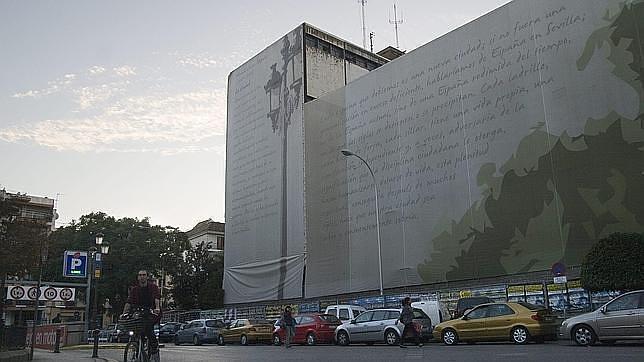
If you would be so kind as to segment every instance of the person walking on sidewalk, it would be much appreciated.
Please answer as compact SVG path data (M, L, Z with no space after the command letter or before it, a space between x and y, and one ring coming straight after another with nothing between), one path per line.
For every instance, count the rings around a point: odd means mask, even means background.
M402 333L400 337L400 342L399 346L402 348L407 348L404 344L404 339L409 330L414 336L416 345L421 348L423 345L420 341L420 337L418 332L415 327L413 320L414 315L412 310L410 297L405 297L403 300L403 306L401 314L399 319L402 324L404 324L404 328Z
M291 307L287 306L284 311L281 318L280 323L280 327L285 329L285 347L290 349L290 344L291 340L295 334L295 328L296 322L292 315Z

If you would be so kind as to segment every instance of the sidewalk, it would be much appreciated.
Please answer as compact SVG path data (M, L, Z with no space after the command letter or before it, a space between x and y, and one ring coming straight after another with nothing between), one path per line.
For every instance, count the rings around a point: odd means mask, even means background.
M33 361L47 361L70 362L78 361L85 362L119 362L113 359L101 357L97 358L91 358L91 351L66 351L64 350L59 353L54 353L50 351L46 350L40 350L36 349L34 352L34 357Z

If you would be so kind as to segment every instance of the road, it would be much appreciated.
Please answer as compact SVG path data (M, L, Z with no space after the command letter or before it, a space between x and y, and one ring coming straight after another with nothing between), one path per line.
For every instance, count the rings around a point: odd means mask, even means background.
M404 349L382 345L369 346L363 345L352 345L347 347L335 346L295 346L289 349L282 347L264 345L252 346L229 345L223 346L212 345L196 346L176 346L169 344L161 350L161 360L165 362L202 361L357 361L412 361L416 360L453 361L555 361L560 362L571 361L582 361L586 362L597 361L641 361L644 354L644 342L617 344L613 346L601 345L590 347L578 347L563 340L539 345L535 344L520 346L507 343L483 343L472 345L445 346L438 343L430 343L421 348L413 346ZM80 351L64 351L59 355L40 351L36 356L35 361L91 361L91 349ZM100 349L99 356L108 360L122 361L123 349Z

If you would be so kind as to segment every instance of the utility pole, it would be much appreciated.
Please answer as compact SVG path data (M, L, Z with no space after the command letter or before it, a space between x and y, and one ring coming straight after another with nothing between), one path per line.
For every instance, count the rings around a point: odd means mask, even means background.
M401 13L401 18L399 21L397 18L397 12L396 5L395 2L393 6L394 12L394 20L391 20L390 18L389 22L390 24L394 24L395 30L396 44L396 48L400 49L399 48L399 44L398 29L398 25L403 23L402 15Z
M362 20L362 24L363 44L363 48L366 49L366 30L365 11L365 6L367 2L366 0L359 0L357 1L361 4Z

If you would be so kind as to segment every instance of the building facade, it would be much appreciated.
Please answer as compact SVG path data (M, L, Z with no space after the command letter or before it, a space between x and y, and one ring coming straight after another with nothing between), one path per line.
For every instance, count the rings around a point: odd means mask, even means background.
M226 196L227 239L235 241L226 250L224 285L227 305L253 301L321 298L375 292L380 284L376 264L382 262L382 285L388 291L419 289L450 292L458 284L458 294L479 288L482 280L501 298L556 295L580 288L575 283L549 287L549 269L557 262L575 269L595 241L615 231L640 232L644 229L644 190L641 186L644 167L644 91L641 50L644 46L637 20L644 14L644 2L553 0L537 2L515 0L421 47L364 72L345 85L334 79L345 66L317 66L308 59L323 59L327 55L311 56L308 48L298 44L309 33L298 28L231 73L229 80ZM379 208L376 214L374 186L367 167L354 157L342 157L341 149L349 149L370 164L376 180ZM323 77L322 87L306 83ZM380 251L375 241L380 228L382 243Z
M190 230L186 232L188 240L193 248L203 242L209 252L223 255L224 251L225 237L225 224L220 222L216 222L211 219L200 222Z

